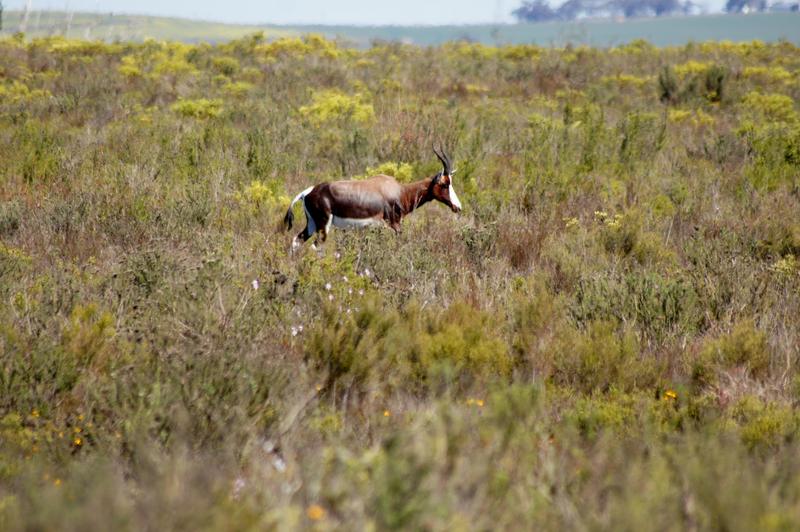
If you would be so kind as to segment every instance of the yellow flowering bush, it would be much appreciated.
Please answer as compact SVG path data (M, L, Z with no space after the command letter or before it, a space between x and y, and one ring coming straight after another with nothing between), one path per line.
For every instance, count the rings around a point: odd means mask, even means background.
M14 79L11 83L0 85L0 105L5 101L17 104L20 103L30 103L35 101L44 100L53 96L48 90L42 89L32 89L25 84Z
M314 125L319 126L327 122L353 121L358 124L366 124L372 121L375 115L373 107L366 93L360 92L350 96L338 90L324 90L313 93L311 103L299 109L300 113L308 119Z
M756 91L751 91L744 98L742 104L746 113L771 122L782 122L793 123L798 121L798 114L795 108L793 99L789 96L782 94L774 93L766 94Z
M223 104L222 100L216 99L209 99L202 98L198 99L180 99L171 106L171 110L185 117L191 117L201 119L206 119L218 117L223 112Z
M382 163L375 167L368 167L364 177L368 177L382 174L394 177L401 182L409 182L413 181L415 177L414 172L414 168L411 164L392 162L390 161Z
M769 83L783 83L792 79L792 74L787 70L781 66L749 66L744 69L742 73L745 78L753 79L759 81Z
M691 60L681 64L675 65L673 69L674 73L680 78L684 78L691 76L705 74L707 70L711 67L710 63Z
M264 209L271 209L277 207L284 207L289 204L290 199L285 195L278 191L278 187L275 183L269 184L259 180L254 180L240 192L236 194L236 199L243 205L247 206L254 211L258 211Z

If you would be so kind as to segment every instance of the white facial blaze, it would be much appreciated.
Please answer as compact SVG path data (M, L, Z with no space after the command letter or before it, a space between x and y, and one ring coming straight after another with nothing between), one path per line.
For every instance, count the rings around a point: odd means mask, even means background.
M451 179L449 187L449 192L451 203L459 209L462 209L462 206L457 194L453 186L452 177L451 175Z

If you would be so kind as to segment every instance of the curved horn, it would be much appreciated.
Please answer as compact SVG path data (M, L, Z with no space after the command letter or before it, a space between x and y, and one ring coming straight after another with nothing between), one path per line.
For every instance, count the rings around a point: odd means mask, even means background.
M442 148L441 153L437 151L434 144L433 150L437 157L442 162L444 169L444 175L451 175L451 166L450 161Z

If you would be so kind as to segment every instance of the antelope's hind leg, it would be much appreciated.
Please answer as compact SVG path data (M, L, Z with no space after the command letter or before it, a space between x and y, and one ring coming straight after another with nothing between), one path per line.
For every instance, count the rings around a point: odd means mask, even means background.
M316 249L324 243L330 230L333 218L332 212L321 212L314 217L313 222L316 228L317 236L315 242L312 246ZM312 222L309 222L310 225Z
M292 251L294 251L309 239L317 231L319 226L317 225L308 208L304 198L303 205L306 218L306 226L292 241Z
M311 235L308 224L304 229L293 238L291 247L292 251L296 250L304 243L310 238Z

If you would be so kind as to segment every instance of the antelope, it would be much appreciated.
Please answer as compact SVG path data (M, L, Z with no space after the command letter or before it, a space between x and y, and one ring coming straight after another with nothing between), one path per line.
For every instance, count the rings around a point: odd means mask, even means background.
M296 202L302 200L307 222L306 227L292 240L292 250L296 249L313 235L319 233L317 240L323 243L332 227L347 228L386 224L398 235L400 231L400 224L403 218L425 203L435 199L444 204L457 214L463 208L452 185L454 171L449 158L443 150L438 151L433 147L434 152L443 165L443 170L431 177L409 184L398 183L395 178L387 175L377 175L364 180L346 180L321 183L301 191L292 201L284 219L287 230L291 230L294 218L293 207Z

